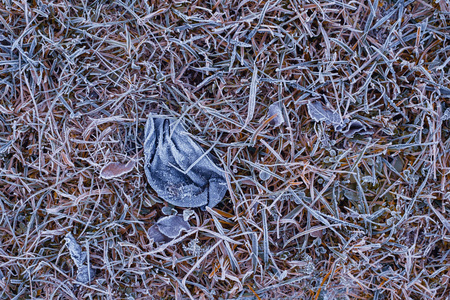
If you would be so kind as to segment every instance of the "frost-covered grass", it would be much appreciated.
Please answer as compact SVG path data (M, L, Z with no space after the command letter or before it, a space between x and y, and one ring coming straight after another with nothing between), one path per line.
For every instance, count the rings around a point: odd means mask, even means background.
M445 299L449 296L450 262L450 192L449 188L450 100L450 1L317 1L313 0L233 1L105 1L32 1L0 0L0 299L190 299ZM165 208L149 185L144 173L142 142L148 112L160 113L180 120L200 145L212 152L226 172L229 191L222 202L212 209L194 209L190 221L191 230L166 244L155 245L148 240L147 229L172 208ZM76 281L77 269L63 238L71 231L95 272L95 279L86 285ZM129 166L118 176L99 176L120 166Z

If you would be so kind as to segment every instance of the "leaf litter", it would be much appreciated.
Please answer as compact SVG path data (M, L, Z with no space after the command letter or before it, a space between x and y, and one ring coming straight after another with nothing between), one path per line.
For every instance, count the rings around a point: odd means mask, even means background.
M68 299L88 298L105 299L231 299L447 299L449 292L449 183L448 178L450 126L448 119L449 80L448 1L286 1L198 2L94 1L40 1L0 1L0 256L0 299L43 298ZM149 243L148 231L161 217L179 214L163 200L147 181L145 154L142 150L149 113L170 119L171 128L182 123L186 133L220 169L228 192L210 209L191 208L190 230L175 230L167 243ZM76 232L90 242L85 264L78 268L61 245L67 232ZM88 261L96 268L96 279L75 288L74 270L82 272ZM135 167L125 174L121 165L109 175L104 161L128 164L124 157L135 157ZM279 102L285 122L274 128L280 115L269 113L270 105ZM184 175L191 170L172 163L173 167ZM105 177L98 176L103 166Z

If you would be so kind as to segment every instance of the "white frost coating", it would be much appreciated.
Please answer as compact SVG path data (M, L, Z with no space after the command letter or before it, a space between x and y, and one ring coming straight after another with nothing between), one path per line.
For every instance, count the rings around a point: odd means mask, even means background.
M90 264L85 265L87 254L83 252L81 247L76 241L74 237L71 232L68 232L64 239L69 250L70 255L72 259L77 267L77 275L76 280L82 283L86 284L93 280L95 274Z
M206 153L197 143L192 140L184 129L181 124L164 117L160 117L150 114L145 130L145 140L144 144L145 164L144 168L149 183L159 196L174 206L185 207L195 207L208 206L213 207L221 201L227 190L226 181L224 175L224 171L217 166L212 160L209 153Z

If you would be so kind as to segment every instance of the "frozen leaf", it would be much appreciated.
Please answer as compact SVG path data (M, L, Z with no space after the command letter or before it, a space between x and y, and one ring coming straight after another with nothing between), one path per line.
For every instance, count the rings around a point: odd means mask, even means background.
M176 215L177 214L177 210L173 208L168 206L164 206L161 210L163 214L168 216L172 215Z
M79 267L83 265L85 263L86 259L86 253L82 251L81 247L76 241L72 234L72 233L69 232L65 237L66 244L69 250L70 255L76 266Z
M150 227L148 231L149 236L154 242L158 243L163 242L167 242L179 236L183 230L188 231L190 227L189 223L185 221L181 215L174 215L172 216L164 217L158 220L156 224Z
M219 203L223 198L227 190L227 186L223 170L218 167L212 160L211 156L189 137L182 125L167 118L160 118L153 115L150 115L146 125L145 132L144 152L145 154L145 172L149 183L159 196L174 206L185 207L195 207L208 206L213 207Z
M158 226L156 224L152 226L151 226L148 231L149 238L153 240L155 243L168 242L171 240L171 239L163 235L159 230Z
M323 106L320 102L316 101L314 102L309 102L307 105L309 115L317 122L324 121L328 124L330 125L337 126L342 125L343 121L341 116L340 116L338 112L334 112L331 110Z
M182 216L172 216L164 217L159 220L158 219L157 225L161 233L166 236L170 238L175 238L179 236L181 232L181 231L186 230L187 232L190 228L190 227L189 223L184 220Z
M346 137L351 138L357 133L360 134L371 134L372 132L367 130L367 127L361 122L357 120L353 120L349 122L349 119L342 119L338 112L329 109L325 107L319 102L315 101L316 102L309 102L307 105L309 114L316 122L323 121L330 125L333 125L336 131L342 132Z
M76 241L71 232L66 234L64 239L69 250L70 255L72 259L77 267L77 275L76 280L84 284L88 283L94 279L95 273L90 264L85 265L87 254L83 252L81 247Z
M191 217L192 216L196 215L194 214L196 213L192 210L190 209L187 209L183 210L183 219L186 221L188 221Z
M269 118L275 115L275 116L270 122L271 125L275 128L279 126L285 122L280 104L281 103L278 102L274 103L269 106L268 115Z
M134 167L135 163L134 161L130 161L126 164L125 164L117 162L112 162L106 165L102 168L100 172L100 176L105 179L110 179L115 177L119 177L123 175L132 171Z
M357 202L358 200L358 196L357 192L350 190L346 190L348 189L344 190L344 195L348 200Z
M86 284L93 280L95 275L95 271L90 267L92 266L83 265L80 267L78 267L76 280L82 283Z
M365 134L371 134L372 132L367 130L366 126L361 122L357 120L351 120L344 129L340 130L346 137L351 138L357 133L362 135Z

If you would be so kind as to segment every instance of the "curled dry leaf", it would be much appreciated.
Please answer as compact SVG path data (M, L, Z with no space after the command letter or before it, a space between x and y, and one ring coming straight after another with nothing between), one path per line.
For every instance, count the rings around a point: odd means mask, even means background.
M149 183L159 196L174 206L185 207L195 207L208 206L213 207L219 203L223 198L227 190L226 182L223 171L214 163L210 155L204 151L201 147L190 138L182 125L167 118L156 117L155 115L150 115L145 128L145 140L144 144L145 162L144 168Z
M158 220L156 224L150 227L148 231L149 237L154 240L154 242L158 243L163 242L168 242L173 239L179 236L183 230L188 231L190 228L189 222L185 221L182 215L174 215L170 216L164 217Z
M281 105L280 102L275 102L277 103L274 103L269 106L268 115L269 118L275 115L275 116L270 122L271 125L275 128L279 126L285 122L283 115L282 110L280 106Z
M100 176L105 179L109 179L122 176L123 175L132 171L135 165L134 161L130 160L129 162L125 164L117 162L113 162L109 163L102 168L100 172Z
M361 122L357 120L352 120L343 128L345 129L340 130L346 137L351 138L357 133L362 135L365 134L371 134L372 132L367 130L366 126Z

